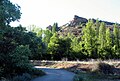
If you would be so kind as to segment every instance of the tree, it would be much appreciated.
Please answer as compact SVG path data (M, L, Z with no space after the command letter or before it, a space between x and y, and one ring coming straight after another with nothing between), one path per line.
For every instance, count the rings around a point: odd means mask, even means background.
M107 28L106 31L106 38L105 49L106 53L105 58L111 58L112 56L112 37L111 39L112 36L109 28Z
M33 27L32 31L30 31L36 33L37 36L41 38L42 38L43 32L42 28L40 28L34 25L33 25L29 27Z
M18 46L11 52L10 57L11 60L8 61L12 62L8 65L7 66L9 67L4 67L8 69L7 72L13 73L11 72L13 72L17 74L21 74L24 73L29 72L32 68L33 67L31 63L30 65L29 57L31 53L30 48L29 50L29 46L25 46L22 45ZM9 68L10 67L12 68Z
M69 60L73 59L72 58L72 54L70 53L71 49L71 39L69 35L68 36L64 38L65 43L64 41L63 43L65 44L64 50L65 48L64 54L64 58L68 59Z
M119 39L120 35L119 37L120 33L119 35L119 29L117 24L114 25L113 36L113 44L114 42L113 50L116 58L120 57L120 48L119 44L120 38Z
M104 52L105 54L104 50L106 41L106 30L105 23L103 21L100 25L99 32L99 36L98 41L99 45L98 50L98 56L104 58Z
M9 22L15 21L20 19L21 15L20 10L20 6L17 5L12 3L8 0L1 0L0 3L0 27L5 27L3 26L8 25L11 23Z
M48 43L48 51L50 55L51 53L51 59L54 60L55 59L54 56L60 53L58 52L59 46L59 39L57 33L54 33L52 37L50 39L50 43Z
M112 38L111 34L110 30L111 29L107 28L106 33L106 46L112 46L112 39L111 36Z
M96 33L97 39L99 35L99 31L100 23L97 19L95 23L96 29Z
M58 23L54 23L52 27L52 33L56 33L58 29L57 29L58 27Z
M70 56L70 49L71 43L71 39L67 37L59 37L59 43L58 41L59 46L58 51L58 55L57 55L59 58L59 60L66 60L70 58L72 58L72 56Z
M30 56L34 54L36 56L35 54L39 55L39 58L43 49L42 48L42 42L41 38L37 37L35 33L26 31L26 29L21 26L21 25L17 27L12 27L9 25L10 23L11 22L19 19L21 14L20 11L20 7L11 3L9 0L1 0L0 3L0 80L2 76L4 78L8 77L7 78L15 76L19 76L19 74L22 75L24 73L29 73L30 75L34 75L35 72L39 70L35 70L33 68L33 67L29 62ZM33 73L33 69L34 71ZM39 73L38 71L37 73Z
M95 35L96 37L95 32L95 28L92 20L89 20L87 24L86 25L86 26L83 30L82 42L83 42L85 50L86 50L86 55L89 57L93 57L93 58L97 56L94 55L95 45L96 44L95 41L96 43Z
M116 45L118 49L119 45L119 29L117 23L116 25L115 23L113 32L114 38L114 45Z
M84 58L84 54L82 54L82 47L80 41L78 37L74 37L71 42L71 48L72 58L78 60L79 59L80 60Z
M49 30L44 30L43 33L43 39L42 37L43 42L47 45L45 46L48 46L48 44L50 41L50 39L53 35L51 31Z

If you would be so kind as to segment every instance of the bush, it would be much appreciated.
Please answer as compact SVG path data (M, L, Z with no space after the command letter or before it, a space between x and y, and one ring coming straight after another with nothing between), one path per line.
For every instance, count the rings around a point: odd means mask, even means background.
M98 73L109 74L113 74L114 72L113 73L114 66L110 65L106 63L98 62L100 63L95 64L93 68L92 69L93 74L94 73Z
M83 77L80 76L82 75L75 75L74 79L72 80L77 81L84 81Z
M29 61L29 58L28 58L31 53L28 46L25 46L21 45L19 46L14 50L10 56L11 58L11 66L12 72L16 73L17 74L25 73L30 71L32 68L32 66Z
M45 75L45 74L46 73L41 70L34 68L29 72L33 77Z
M23 73L21 76L17 76L12 79L11 81L30 81L31 79L31 75L27 73Z

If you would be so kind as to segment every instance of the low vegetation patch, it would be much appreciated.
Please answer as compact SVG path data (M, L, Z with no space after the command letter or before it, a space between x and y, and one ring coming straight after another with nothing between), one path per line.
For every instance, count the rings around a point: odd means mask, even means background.
M75 81L119 81L120 77L119 75L111 75L99 74L95 74L87 72L79 72L79 74L75 75L74 80Z
M74 81L119 81L120 79L120 74L117 74L116 69L113 65L110 65L106 63L100 62L101 63L94 64L93 68L89 71L80 71L76 73L78 74L74 77Z
M108 74L114 74L114 69L116 68L112 65L107 64L107 63L100 62L96 64L95 64L93 68L92 69L93 74L95 71L95 73Z
M36 77L45 75L46 74L42 71L38 69L33 68L30 72L26 73L22 73L21 75L12 76L6 77L8 78L4 77L6 78L2 77L0 81L29 81L34 78Z

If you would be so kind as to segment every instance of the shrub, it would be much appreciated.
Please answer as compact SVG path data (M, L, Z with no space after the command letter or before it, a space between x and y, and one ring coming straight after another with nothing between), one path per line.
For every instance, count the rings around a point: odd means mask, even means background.
M45 75L45 74L46 73L41 70L34 68L29 72L32 76L33 74L33 77Z
M92 69L93 74L94 73L98 73L109 74L113 74L114 72L113 73L114 66L110 65L106 63L98 62L100 63L95 64L93 68Z
M25 46L21 45L19 46L14 50L10 56L11 58L11 65L10 65L13 73L19 74L29 72L32 68L32 66L29 61L29 58L28 58L31 53L28 46Z
M30 81L31 79L31 75L27 73L24 73L20 76L16 76L10 81Z
M84 79L85 78L81 77L81 75L75 75L74 79L72 80L77 81L84 81Z

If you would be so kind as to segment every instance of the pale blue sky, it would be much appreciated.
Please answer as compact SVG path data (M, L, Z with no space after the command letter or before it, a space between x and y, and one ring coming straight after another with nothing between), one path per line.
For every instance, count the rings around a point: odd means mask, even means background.
M120 0L9 0L12 1L14 3L16 3L21 6L21 9L22 15L19 23L12 23L10 24L15 26L21 24L24 26L28 26L33 24L38 26L42 28L44 28L49 25L51 24L51 26L54 22L58 22L59 26L64 24L73 19L74 15L76 15L87 18L95 18L95 19L99 18L100 20L104 20L114 22L120 23Z

